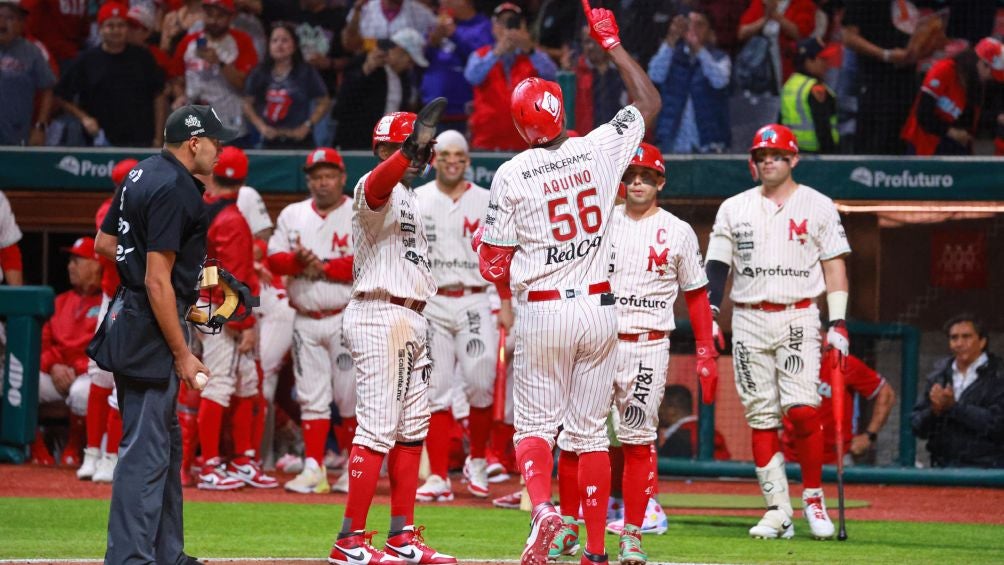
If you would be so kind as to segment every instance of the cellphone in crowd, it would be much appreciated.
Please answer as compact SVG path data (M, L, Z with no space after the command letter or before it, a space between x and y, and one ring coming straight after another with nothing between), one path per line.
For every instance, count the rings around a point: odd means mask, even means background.
M384 38L377 40L376 47L383 51L388 51L395 46L394 42L389 39Z
M506 19L505 24L506 29L520 29L522 21L520 16L514 14L510 14L510 16Z
M196 39L196 45L198 49L204 49L207 45L207 38L203 36Z

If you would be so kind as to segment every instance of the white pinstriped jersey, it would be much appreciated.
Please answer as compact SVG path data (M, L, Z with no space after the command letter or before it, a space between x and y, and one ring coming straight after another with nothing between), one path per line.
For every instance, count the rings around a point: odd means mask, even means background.
M616 300L619 333L639 333L651 331L670 331L675 328L673 306L680 288L685 292L705 286L707 282L697 237L691 226L666 210L658 209L656 213L637 221L626 215L625 208L622 204L614 209L608 233L613 258L610 280Z
M267 209L260 194L252 187L244 185L239 188L237 202L237 206L242 215L247 221L251 229L252 234L256 234L265 229L273 228L274 225L270 217Z
M493 179L483 241L493 245L516 248L510 273L515 292L579 287L607 280L608 254L604 237L621 178L644 135L644 118L634 106L626 106L608 123L601 125L584 137L571 138L555 149L533 148L519 154L498 169Z
M433 275L439 288L459 285L467 287L483 287L487 285L479 270L479 259L470 244L473 234L478 228L488 206L489 191L470 182L466 191L455 201L437 187L433 181L415 189L423 219L429 244L428 254Z
M355 248L353 297L365 292L385 293L401 298L424 300L435 294L437 287L430 268L428 257L428 242L415 191L399 183L395 186L387 203L378 210L370 209L365 199L364 188L368 173L358 181L354 191L355 203L352 221Z
M788 304L807 298L815 298L826 290L820 262L850 253L851 249L834 203L830 198L805 185L800 185L781 207L763 195L760 187L754 187L724 201L718 211L710 238L725 238L730 242L732 251L731 261L734 272L730 297L734 303L758 303L764 301Z
M323 217L314 209L313 200L309 199L289 205L279 214L275 230L269 241L269 254L291 251L298 237L302 247L310 250L322 261L352 255L351 222L353 200L345 196L343 203ZM321 278L310 278L303 275L287 277L286 285L290 302L297 308L310 311L344 308L350 299L350 285L331 281Z

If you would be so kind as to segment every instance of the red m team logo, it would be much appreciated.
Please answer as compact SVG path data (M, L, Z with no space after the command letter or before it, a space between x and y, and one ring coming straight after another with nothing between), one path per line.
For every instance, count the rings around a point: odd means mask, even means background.
M480 219L477 218L472 221L465 217L463 223L463 237L472 237L474 233L479 228Z
M793 219L789 219L789 226L788 231L789 241L793 241L797 239L803 246L806 243L807 237L807 219L803 219L798 225Z
M668 255L669 249L665 248L659 253L657 253L655 247L650 246L649 250L648 265L646 270L649 272L657 271L660 275L664 275L668 267Z
M341 238L337 233L334 232L332 242L332 251L340 251L344 255L351 253L351 250L349 244L349 235L347 234Z

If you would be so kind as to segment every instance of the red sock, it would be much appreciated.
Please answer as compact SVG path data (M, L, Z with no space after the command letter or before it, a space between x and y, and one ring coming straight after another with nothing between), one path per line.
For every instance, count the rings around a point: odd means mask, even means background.
M202 398L199 409L198 420L199 435L202 452L203 460L207 462L212 459L219 457L220 443L223 416L225 409L222 405L206 398Z
M87 405L86 421L87 439L86 447L91 448L99 448L106 428L106 422L109 409L108 399L113 389L101 387L92 382L89 389L89 395Z
M233 410L231 418L234 453L239 456L247 456L254 457L255 450L252 441L253 412L257 397L253 396L251 397L234 397L232 405Z
M650 496L657 498L659 491L659 481L658 458L657 450L655 444L650 445L650 456L652 465L651 482L651 491Z
M71 414L69 419L70 424L67 443L64 445L63 454L73 454L79 457L82 446L86 443L86 416Z
M521 440L516 446L516 457L522 474L526 484L527 491L531 501L531 507L535 507L539 504L551 501L551 476L553 468L552 451L547 441L538 437L528 437ZM606 510L606 505L604 505L604 518Z
M794 427L794 439L802 474L803 488L820 488L823 456L823 433L818 411L815 407L801 405L789 409L787 415Z
M422 448L421 443L407 445L398 443L388 454L388 470L391 486L391 518L403 518L403 525L414 525L414 512L418 482L418 472L420 464Z
M340 449L347 454L351 449L353 439L355 435L357 424L356 417L342 417L340 423L333 426L333 431Z
M107 438L105 452L109 454L117 454L123 433L121 415L119 410L115 409L110 409L107 418Z
M605 546L604 541L611 480L611 469L609 456L606 451L580 453L578 475L580 492L587 535L586 551L596 555L601 555L605 553Z
M472 459L477 458L485 458L487 445L493 422L492 406L481 408L472 407L470 409L469 422L470 444L470 456Z
M258 395L254 397L253 409L251 442L253 447L257 453L261 451L267 416L268 402L260 391Z
M425 446L428 454L430 473L445 479L448 477L448 471L450 440L450 431L453 424L453 417L450 410L442 410L431 414L427 436L425 440Z
M576 453L562 450L559 455L558 464L558 485L561 510L561 515L580 519L580 504L578 474L579 457Z
M758 467L764 467L768 464L775 454L781 450L778 434L776 429L752 429L752 446L755 465Z
M182 444L182 471L188 473L195 458L195 453L199 443L199 431L197 414L185 409L179 409L177 415L181 430ZM111 431L109 431L109 445L110 441Z
M623 498L623 477L625 462L625 456L621 446L609 446L609 456L611 472L611 495L617 497Z
M651 493L652 474L651 447L647 445L632 445L624 444L622 448L624 459L623 481L622 488L624 507L625 524L630 524L640 528L644 519L645 512Z
M330 425L330 419L318 419L306 420L302 420L302 431L304 443L304 453L305 457L314 459L319 465L323 465L325 450L325 445Z
M349 472L349 492L347 500L342 532L365 529L368 513L375 492L384 455L369 448L358 445L353 445L350 455Z

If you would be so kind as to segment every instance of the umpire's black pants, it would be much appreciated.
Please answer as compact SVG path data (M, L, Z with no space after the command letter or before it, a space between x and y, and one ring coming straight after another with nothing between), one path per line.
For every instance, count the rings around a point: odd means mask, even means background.
M179 386L178 377L174 373L166 383L147 383L116 375L117 394L123 426L118 462L114 475L108 527L108 537L105 563L111 565L143 564L172 565L183 563L188 559L183 552L184 544L180 472L182 455L180 428L176 417L176 404Z

